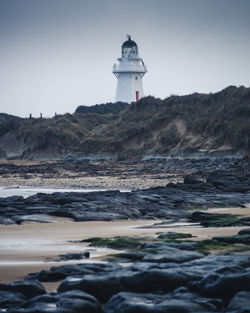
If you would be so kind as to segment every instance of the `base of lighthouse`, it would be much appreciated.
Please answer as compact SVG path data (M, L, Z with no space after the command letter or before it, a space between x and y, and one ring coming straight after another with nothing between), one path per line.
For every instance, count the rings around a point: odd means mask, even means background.
M119 73L119 78L118 76L116 95L115 101L117 102L121 101L122 102L130 103L134 101L137 101L144 96L143 92L143 88L142 81L141 73L130 73L126 72L128 73Z

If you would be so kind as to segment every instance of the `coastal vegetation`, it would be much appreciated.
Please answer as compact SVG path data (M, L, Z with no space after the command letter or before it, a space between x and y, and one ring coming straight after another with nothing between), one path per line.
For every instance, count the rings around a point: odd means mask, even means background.
M187 155L203 150L209 151L216 150L242 151L248 155L250 150L250 88L231 86L217 93L203 94L196 93L184 96L172 96L163 100L152 97L146 97L130 104L118 103L110 103L86 107L80 105L73 114L58 115L52 118L20 118L0 113L0 154L2 158L46 158L91 157L122 160L127 159L138 159L148 155L172 156L181 152Z

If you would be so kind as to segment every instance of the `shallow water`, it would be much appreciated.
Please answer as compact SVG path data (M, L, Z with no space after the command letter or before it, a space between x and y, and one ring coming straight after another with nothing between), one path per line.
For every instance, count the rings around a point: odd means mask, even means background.
M59 265L61 263L66 264L83 263L88 262L101 257L117 252L116 250L108 248L94 247L89 247L87 243L83 244L84 243L79 244L63 240L43 239L36 239L20 237L21 238L0 238L0 255L2 255L2 259L0 261L0 268L3 266L25 265L51 263L55 263ZM81 253L84 252L90 252L90 259L85 259L84 257L81 259L77 259L61 260L56 256L60 254L75 253ZM34 255L38 257L33 260ZM47 257L43 259L45 254Z
M62 188L58 188L60 189L54 188L34 188L10 187L0 187L0 197L18 196L22 196L26 198L35 194L39 193L43 193L50 194L56 192L89 192L102 191L106 191L106 189L82 189ZM120 191L124 191L126 190L122 190Z

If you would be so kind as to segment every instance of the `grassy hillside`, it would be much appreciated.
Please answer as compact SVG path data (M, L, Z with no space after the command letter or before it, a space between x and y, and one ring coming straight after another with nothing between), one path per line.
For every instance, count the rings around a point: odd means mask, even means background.
M5 154L10 157L15 157L15 145L17 150L16 157L62 157L69 154L75 156L100 154L104 153L115 154L121 159L139 158L145 155L168 155L175 149L185 149L191 152L201 149L227 149L244 150L249 153L250 147L249 139L250 133L250 88L230 86L220 92L213 94L193 94L185 96L173 96L163 100L147 97L129 105L119 103L116 108L114 103L89 107L79 107L74 114L67 114L49 119L23 119L2 114L0 116L0 145L1 155Z

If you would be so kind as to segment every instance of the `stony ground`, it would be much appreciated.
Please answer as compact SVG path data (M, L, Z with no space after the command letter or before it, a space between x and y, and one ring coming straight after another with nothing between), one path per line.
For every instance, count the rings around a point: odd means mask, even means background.
M150 160L138 162L104 162L78 161L74 160L66 161L36 161L20 160L6 161L2 160L0 163L0 186L9 187L34 187L57 188L95 188L113 190L130 190L160 186L164 186L170 182L182 182L185 175L190 174L195 174L204 179L209 172L221 170L230 171L234 171L241 173L247 172L246 160L231 158L223 158L211 159L207 158L187 159L189 158L181 159L173 158L166 160Z
M193 176L185 176L184 182L175 184L170 183L163 187L155 187L147 189L140 189L130 192L111 191L91 192L70 192L47 194L39 193L25 199L21 196L14 196L0 199L0 224L6 224L21 223L29 221L36 221L44 222L44 215L67 217L74 219L76 221L105 221L127 219L164 219L177 220L189 217L193 221L206 220L210 218L200 214L190 216L189 210L195 208L209 207L220 204L241 205L250 202L250 181L249 176L238 176L230 172L224 172L218 171L209 173L205 181L200 180ZM249 225L250 221L247 219L238 219L232 216L232 223L238 224ZM213 215L210 219L214 219Z
M244 229L234 236L228 237L218 237L211 240L193 241L191 235L179 233L160 233L158 238L143 238L117 237L112 239L98 238L91 238L87 240L93 246L103 246L121 249L121 253L112 257L105 263L68 265L53 267L49 270L29 274L23 281L0 285L0 312L24 313L37 312L67 312L71 313L84 312L123 313L132 312L153 313L188 312L248 312L250 301L250 256L249 252L250 238L250 229ZM43 282L60 282L56 293L47 293L42 284ZM129 265L124 267L118 264L122 262ZM218 249L220 253L209 253Z
M240 161L231 160L185 161L173 160L169 163L161 162L153 164L147 175L164 175L164 171L169 174L185 175L182 183L169 183L165 186L152 187L148 189L139 189L129 192L110 191L87 193L70 193L38 194L25 199L21 197L0 198L0 215L2 224L21 224L34 219L39 222L39 218L45 215L70 217L76 221L133 219L166 219L166 223L183 220L198 223L203 227L247 226L233 236L218 236L208 240L196 240L191 235L179 233L160 233L157 238L135 238L131 237L101 238L90 238L86 240L91 246L106 247L121 249L121 253L109 257L105 263L66 265L54 267L49 270L27 275L23 281L4 284L0 284L0 312L17 313L43 313L47 312L66 313L90 312L97 313L151 313L220 312L240 313L249 312L250 302L250 231L247 227L250 223L250 217L226 213L222 214L207 212L206 208L214 206L247 206L250 201L250 176L241 170ZM20 175L18 165L4 164L1 175ZM56 293L47 293L43 285L44 282L57 282L59 286ZM139 169L138 164L132 164L131 169L138 175L146 172L146 168ZM62 256L66 258L88 258L86 254ZM20 166L25 170L35 172L38 168Z

